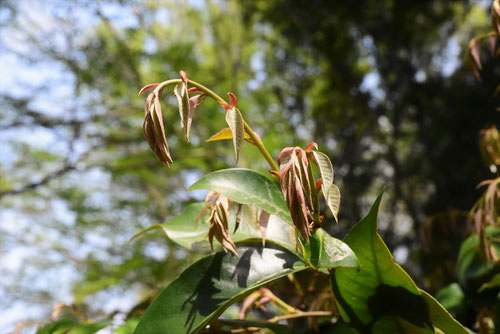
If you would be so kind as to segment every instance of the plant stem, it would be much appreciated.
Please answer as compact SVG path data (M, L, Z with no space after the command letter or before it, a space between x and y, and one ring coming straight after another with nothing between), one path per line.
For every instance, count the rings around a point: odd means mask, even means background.
M302 312L290 314L279 316L277 316L266 321L272 323L276 323L282 320L286 320L291 319L303 317L313 317L332 316L334 312L326 311L313 311L309 312ZM249 328L244 328L231 330L231 333L243 333L249 331L256 331L261 329L264 327L247 327Z
M312 317L329 316L333 315L333 313L329 311L313 311L309 312L302 312L290 314L279 316L277 316L268 320L268 322L272 322L275 323L284 320L303 317Z
M266 148L264 144L260 138L251 128L245 120L244 122L244 128L247 134L248 134L255 144L272 169L273 170L279 172L280 169ZM192 86L197 88L201 90L210 97L217 101L222 102L227 102L214 92L205 86L197 82L188 79L188 83ZM183 81L180 79L171 79L163 82L154 89L159 93L166 87L173 84L177 84Z
M265 147L264 144L260 138L254 132L248 124L244 120L244 126L245 130L251 138L270 166L274 171L279 172L280 170L278 166Z
M268 293L265 293L265 296L269 297L277 306L282 308L285 312L290 313L295 313L299 312L297 309L291 306L269 291Z

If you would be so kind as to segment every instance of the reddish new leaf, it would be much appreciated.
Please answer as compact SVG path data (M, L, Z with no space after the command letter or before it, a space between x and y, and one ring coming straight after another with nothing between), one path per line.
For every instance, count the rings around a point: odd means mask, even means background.
M154 84L149 84L145 86L139 91L138 96L142 95L145 91L152 89L159 85L159 83L152 83Z

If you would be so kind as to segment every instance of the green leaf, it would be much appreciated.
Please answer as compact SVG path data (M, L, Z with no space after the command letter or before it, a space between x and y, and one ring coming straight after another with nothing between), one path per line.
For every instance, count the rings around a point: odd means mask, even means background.
M326 198L326 202L336 221L338 222L338 214L340 206L340 202L341 196L339 188L334 184L332 184L328 190L328 194Z
M99 322L91 323L83 323L78 321L74 319L62 319L49 324L41 328L35 333L40 334L93 334L106 327L110 322L110 320L104 320Z
M477 234L473 234L466 239L461 245L457 262L457 275L462 286L466 286L476 281L480 281L480 278L490 273L494 269L495 265L494 261L486 262L482 261L479 249L479 237ZM496 240L500 240L500 228L491 225L486 227L485 233L491 244L498 254L500 254L500 243Z
M357 256L361 270L345 268L338 268L332 271L331 278L337 304L340 312L345 321L360 332L381 333L435 333L432 320L437 318L440 314L433 314L436 310L428 306L428 302L410 277L399 265L395 263L390 252L377 232L377 214L382 195L381 193L376 200L367 216L354 226L344 240ZM461 331L452 333L463 333Z
M267 248L238 247L239 256L229 253L220 252L206 257L197 262L184 271L179 277L163 290L146 311L134 334L180 333L193 333L207 325L211 321L220 316L224 310L232 304L242 299L253 291L266 284L292 273L306 269L305 264L295 256L285 251Z
M308 243L304 245L306 255L306 259L310 262L312 266L319 269L324 268L328 269L337 267L356 268L360 268L356 257L354 253L347 244L340 240L332 237L322 229L319 229L314 231Z
M340 200L341 196L340 191L337 186L333 184L334 178L334 171L333 166L328 156L322 152L316 151L312 151L313 154L317 162L321 177L323 181L321 188L328 207L332 213L336 221L338 222L338 214L340 206Z
M461 325L458 321L454 319L451 315L439 302L426 292L420 289L420 292L424 299L429 309L430 317L433 325L438 328L445 333L468 334L469 332L466 328Z
M182 83L177 84L174 89L174 93L177 98L179 107L179 111L181 120L181 124L184 130L187 141L189 141L189 137L190 127L191 120L189 114L190 114L189 109L190 111L189 104L189 97L187 92L187 88L185 83L181 82Z
M93 323L80 323L74 326L68 333L69 334L93 334L99 331L107 326L110 322L110 320L104 320L99 322Z
M330 187L333 183L334 179L334 173L333 166L328 156L322 152L316 151L312 151L315 158L318 163L318 166L323 183L322 187L327 190L327 191L322 190L326 198L326 195Z
M184 212L163 224L156 224L136 234L131 240L149 231L156 229L162 229L166 234L169 239L186 249L191 250L197 245L201 247L209 247L207 236L208 234L209 225L203 222L208 216L208 211L200 218L198 226L196 228L196 221L200 212L206 204L206 202L188 204ZM233 232L235 227L237 210L233 204L230 214L228 228L232 239L235 243L240 242L255 241L261 243L261 233L258 228L258 210L251 214L251 210L245 205L240 218L240 225L237 231ZM286 232L291 226L275 216L270 216L267 228L266 240L271 243L278 245L297 254L295 242L290 240L290 234Z
M481 285L480 290L479 288L478 292L481 292L487 289L497 288L500 287L500 274L495 274L489 281Z
M196 221L199 214L206 204L205 202L200 202L198 203L194 203L187 205L183 213L160 225L158 225L166 234L168 238L183 247L189 250L193 250L193 246L196 244L208 246L207 236L208 234L209 224L202 222L206 219L207 215L201 216L197 227L196 225Z
M213 135L208 139L205 141L208 142L223 140L233 139L233 137L232 132L230 128L225 128ZM244 135L244 139L250 139L251 137L245 131Z
M230 128L232 133L234 148L236 160L236 164L238 162L239 154L244 142L244 124L242 116L238 109L234 107L227 110L226 115L226 121Z
M443 288L436 294L436 298L442 306L446 308L449 311L455 314L465 307L465 296L459 284L453 283L448 285Z
M139 319L135 318L130 318L132 319L129 319L123 324L116 328L113 333L116 334L133 334L134 331L137 326Z
M249 169L235 168L222 170L210 173L204 176L190 187L189 191L201 189L206 189L214 191L223 195L239 203L253 205L269 213L278 217L293 226L289 211L286 205L281 191L276 184L264 176Z
M61 319L46 325L42 327L37 330L36 334L61 334L65 333L78 322L76 319Z

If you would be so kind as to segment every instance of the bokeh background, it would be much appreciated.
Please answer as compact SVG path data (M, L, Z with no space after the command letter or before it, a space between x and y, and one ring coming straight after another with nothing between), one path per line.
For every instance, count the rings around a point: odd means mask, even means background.
M459 245L468 232L466 214L480 194L475 185L498 172L484 165L479 150L479 130L499 122L498 97L492 96L500 77L500 62L484 48L482 80L478 81L464 64L464 52L471 37L490 31L490 1L414 1L246 0L123 1L2 0L0 10L0 333L14 331L18 323L49 321L52 308L57 302L74 303L94 318L113 313L117 321L137 304L152 297L202 252L187 253L156 231L127 243L132 235L154 224L161 223L179 213L185 205L202 195L185 191L199 176L215 169L235 166L230 142L205 143L206 139L225 126L222 111L212 100L200 106L193 122L191 145L184 142L173 95L165 97L164 118L174 162L170 169L160 165L142 135L144 99L136 94L143 85L177 77L180 70L222 95L229 91L236 93L243 116L261 136L275 158L283 146L304 146L314 140L331 157L342 196L339 225L327 224L326 228L339 238L365 214L380 188L387 187L380 219L380 232L398 261L421 286L432 293L456 279L454 265ZM252 145L244 145L239 166L267 170L266 163Z

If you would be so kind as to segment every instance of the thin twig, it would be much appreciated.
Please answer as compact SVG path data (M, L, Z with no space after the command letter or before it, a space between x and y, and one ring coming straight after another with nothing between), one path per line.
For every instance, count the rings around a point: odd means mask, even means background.
M314 317L329 316L333 315L333 313L329 311L313 311L309 312L302 312L284 315L280 316L277 316L268 320L268 322L276 323L282 320L284 320L303 317Z

